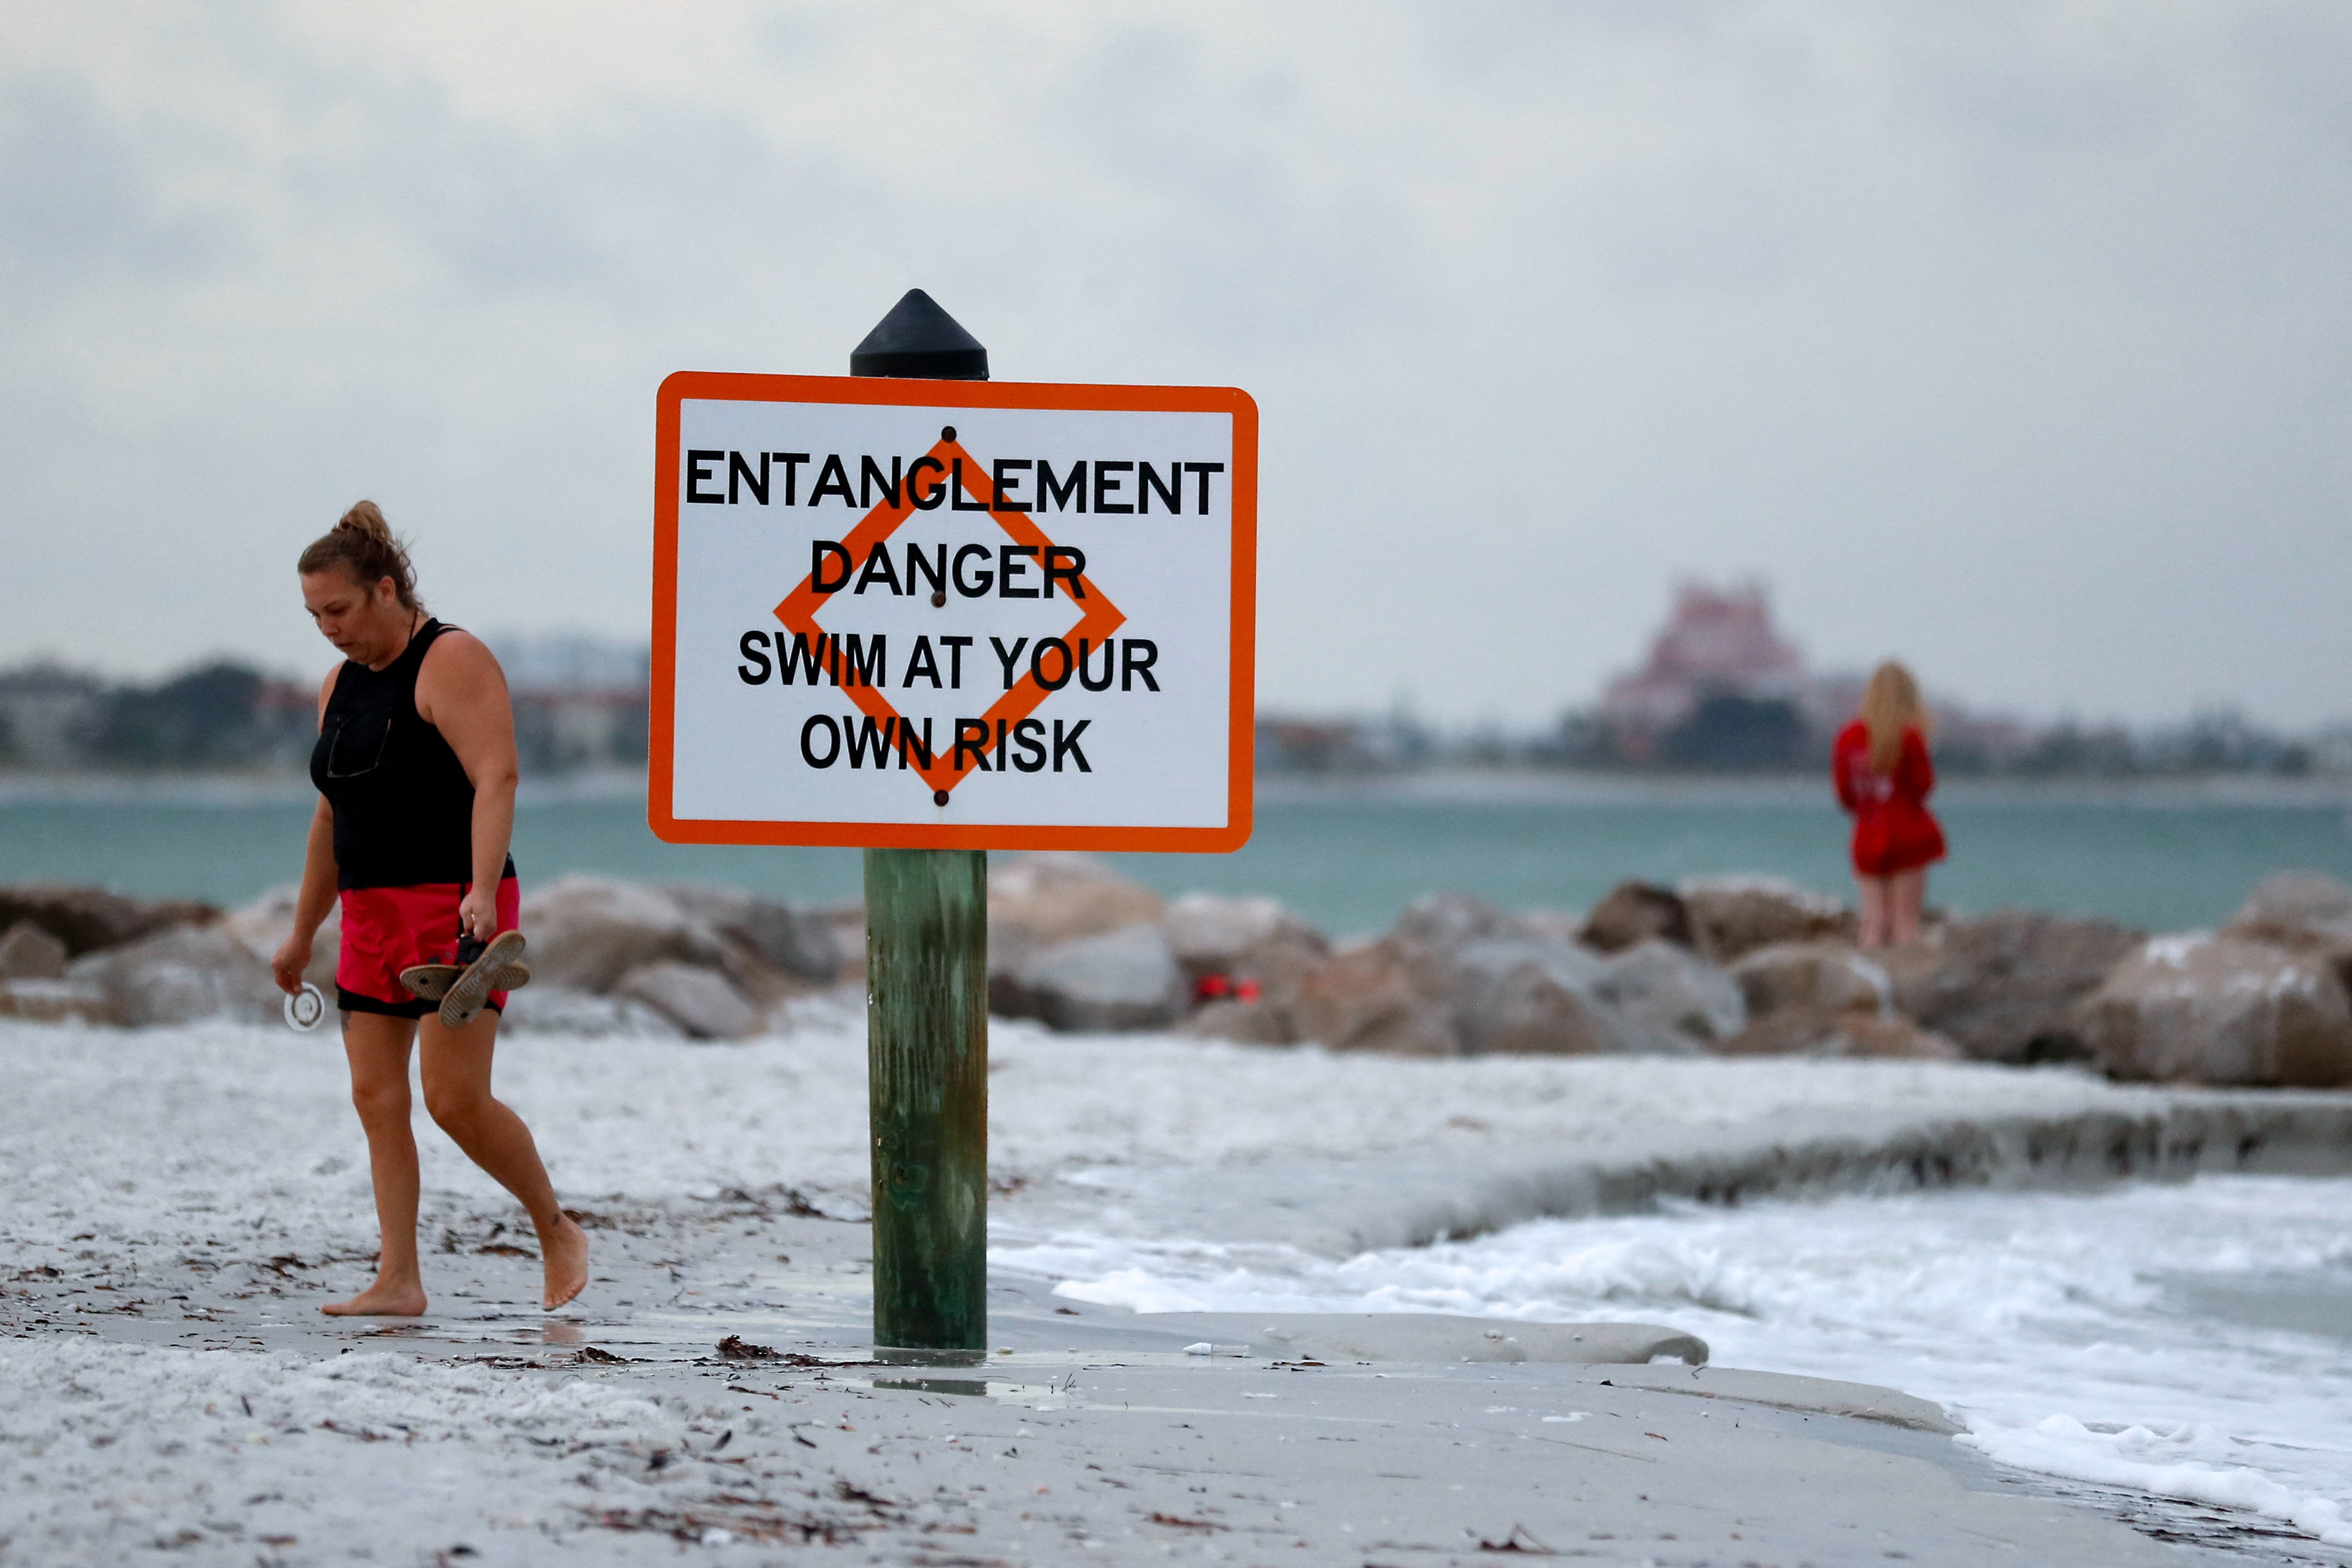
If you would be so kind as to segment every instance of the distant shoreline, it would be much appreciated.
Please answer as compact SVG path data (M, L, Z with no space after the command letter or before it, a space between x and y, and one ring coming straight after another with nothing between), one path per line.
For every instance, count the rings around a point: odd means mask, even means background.
M1403 806L1721 806L1728 808L1830 805L1826 783L1812 773L1769 776L1495 768L1450 767L1342 777L1282 773L1259 778L1256 798L1266 805L1375 804ZM2352 810L2352 775L2287 778L2247 773L2172 778L1964 778L1945 779L1936 799L1947 806L2077 804L2125 808L2220 807ZM89 772L40 773L0 771L0 807L110 803L227 808L307 802L314 794L306 776L288 771L178 773ZM643 799L646 779L636 769L604 769L525 778L522 804Z

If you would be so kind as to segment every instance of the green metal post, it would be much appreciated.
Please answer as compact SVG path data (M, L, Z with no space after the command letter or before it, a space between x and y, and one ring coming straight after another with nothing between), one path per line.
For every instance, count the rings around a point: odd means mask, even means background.
M935 1352L983 1352L986 1341L987 934L985 851L868 849L865 852L874 1283L874 1339L877 1347ZM920 290L910 290L851 355L851 374L986 381L987 351ZM935 798L943 813L950 797Z

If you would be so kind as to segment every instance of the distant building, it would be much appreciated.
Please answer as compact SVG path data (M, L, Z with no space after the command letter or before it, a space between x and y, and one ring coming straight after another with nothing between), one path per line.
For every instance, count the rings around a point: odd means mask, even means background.
M1315 717L1261 713L1255 723L1255 763L1261 772L1335 775L1362 775L1410 768L1435 759L1442 747L1407 705L1401 703L1388 714L1376 717L1349 716Z
M489 643L505 671L513 700L518 748L525 772L562 772L578 768L639 766L646 759L650 649L585 636L494 637Z
M554 634L547 635L497 635L487 640L513 691L547 695L599 691L643 690L649 682L650 651L646 645L624 643L586 634Z
M1765 588L1753 581L1718 591L1698 581L1681 584L1669 622L1653 639L1645 664L1609 685L1601 704L1603 719L1627 731L1662 734L1692 715L1706 696L1727 694L1800 703L1808 682L1801 654L1774 626Z
M143 771L294 771L305 767L318 731L318 686L308 680L289 681L231 659L215 659L151 683L113 684L93 674L40 663L0 671L0 770L57 773L89 768ZM646 647L572 637L499 641L495 645L510 679L519 752L526 773L543 775L584 768L642 768L647 751L649 655Z
M1805 769L1822 765L1830 737L1858 712L1867 676L1860 672L1808 670L1800 651L1775 627L1766 589L1753 581L1718 589L1694 581L1680 585L1666 625L1654 637L1645 664L1609 685L1598 707L1563 718L1558 746L1567 759L1592 765L1660 765L1709 771ZM2135 738L2119 728L2089 733L2066 725L2045 729L2003 715L1976 713L1929 694L1938 768L1953 773L2115 773L2157 762L2165 747L2203 764L2284 771L2258 735L2239 722L2209 716L2201 729L2150 738L2147 758L2137 756ZM2308 748L2297 755L2310 767Z
M1784 766L1796 761L1816 719L1813 686L1799 650L1775 628L1765 587L1753 581L1718 590L1696 581L1680 585L1668 622L1654 638L1644 664L1610 684L1600 705L1598 737L1606 752L1622 760L1738 768Z

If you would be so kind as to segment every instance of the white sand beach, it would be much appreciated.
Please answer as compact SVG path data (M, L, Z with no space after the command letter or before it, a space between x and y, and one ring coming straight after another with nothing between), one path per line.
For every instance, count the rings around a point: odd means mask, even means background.
M565 1200L591 1218L597 1280L572 1310L541 1314L529 1233L510 1202L423 1124L429 1315L415 1323L331 1322L315 1307L365 1282L374 1239L362 1152L334 1038L222 1024L132 1032L0 1023L0 1562L639 1562L690 1550L723 1562L791 1561L821 1543L885 1562L1467 1562L1505 1547L1654 1563L2343 1560L2352 1461L2324 1416L2349 1393L2314 1328L2223 1307L2150 1346L2173 1388L2108 1340L2179 1313L2147 1272L2182 1266L2214 1291L2342 1274L2344 1180L2316 1173L2343 1154L2344 1095L2177 1095L2073 1074L1920 1062L1593 1059L1413 1061L995 1026L992 1052L992 1353L982 1368L875 1367L866 1340L862 1018L845 1001L820 1001L784 1032L733 1047L521 1033L501 1045L500 1089L533 1124ZM1618 1321L1708 1342L1706 1368L1552 1362L1543 1324ZM1305 1312L1472 1314L1503 1325L1455 1337L1267 1335ZM2210 1134L2228 1117L2263 1129L2250 1170L2160 1185L2085 1185L2119 1163L2158 1176L2228 1170L2244 1146ZM1725 1176L1748 1186L1737 1207L1691 1201ZM779 1356L722 1359L730 1333Z

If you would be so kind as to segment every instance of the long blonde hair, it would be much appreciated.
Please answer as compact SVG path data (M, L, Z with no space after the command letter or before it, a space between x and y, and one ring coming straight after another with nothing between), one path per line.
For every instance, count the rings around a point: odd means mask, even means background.
M1932 734L1934 720L1925 706L1916 679L1901 663L1890 661L1882 664L1870 677L1861 702L1860 716L1868 732L1872 767L1880 775L1891 775L1899 760L1905 730L1917 728L1924 738Z

